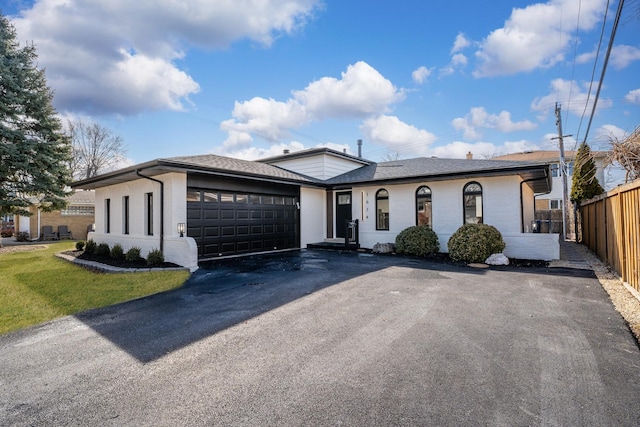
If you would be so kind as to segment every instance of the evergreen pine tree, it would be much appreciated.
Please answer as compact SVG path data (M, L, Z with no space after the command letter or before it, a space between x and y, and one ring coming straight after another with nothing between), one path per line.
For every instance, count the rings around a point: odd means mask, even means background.
M45 211L56 210L64 208L67 185L70 181L70 172L68 168L71 150L70 140L62 132L61 122L52 105L53 94L46 83L44 70L37 67L37 55L34 45L20 46L16 39L16 30L7 18L0 14L0 215L29 215L28 207L36 203Z
M576 155L574 166L574 171L572 181L572 186L570 198L573 203L578 203L584 200L588 200L604 191L595 176L596 170L596 166L589 147L584 141L580 146Z

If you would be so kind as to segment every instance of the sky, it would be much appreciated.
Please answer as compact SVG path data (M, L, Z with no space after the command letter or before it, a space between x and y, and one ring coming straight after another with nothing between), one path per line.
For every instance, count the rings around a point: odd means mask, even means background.
M123 138L129 165L172 156L215 154L251 160L322 146L357 155L357 140L363 140L362 156L372 161L428 156L463 158L470 150L476 159L529 150L558 149L555 105L560 104L565 149L572 149L586 138L592 149L607 149L611 137L620 139L640 125L640 0L626 0L616 33L593 122L588 125L619 2L606 0L492 1L431 2L422 0L384 1L336 0L109 0L0 0L0 11L12 21L21 43L33 42L54 94L54 107L64 119L98 122Z

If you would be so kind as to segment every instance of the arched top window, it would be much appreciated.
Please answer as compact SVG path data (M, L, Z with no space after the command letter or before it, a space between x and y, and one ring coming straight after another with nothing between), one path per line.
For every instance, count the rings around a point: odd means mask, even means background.
M422 186L417 189L416 194L416 225L426 225L432 228L432 210L431 189L427 186Z
M483 223L483 200L482 192L483 194L482 186L476 182L469 182L464 186L463 193L464 217L464 223Z
M389 230L389 195L388 191L384 189L381 189L376 192L376 230Z

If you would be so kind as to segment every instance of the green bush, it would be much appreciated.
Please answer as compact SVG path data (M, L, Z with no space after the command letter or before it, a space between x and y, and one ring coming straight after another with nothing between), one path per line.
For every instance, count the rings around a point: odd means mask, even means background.
M98 244L95 250L95 254L99 256L110 256L110 249L109 245L105 242Z
M77 241L75 245L76 250L81 251L82 251L85 246L85 242L81 240L82 241Z
M439 252L439 242L436 234L428 225L419 225L407 228L398 234L395 241L397 253L420 256L427 256Z
M121 244L117 243L111 248L111 252L110 254L111 258L119 260L124 259L124 252L123 248Z
M126 261L133 262L137 262L142 260L141 253L141 249L138 247L132 247L126 252L125 257Z
M451 237L448 242L449 255L451 259L455 261L474 262L484 262L491 254L500 253L506 248L500 232L495 227L485 224L465 224L458 229Z
M89 239L86 243L85 249L85 253L90 254L94 253L96 249L97 246L95 241L93 239Z
M18 242L26 242L30 240L30 235L28 232L22 231L15 234L15 240Z
M147 264L150 265L160 265L164 263L164 257L161 251L157 249L153 249L155 250L150 251L147 257Z

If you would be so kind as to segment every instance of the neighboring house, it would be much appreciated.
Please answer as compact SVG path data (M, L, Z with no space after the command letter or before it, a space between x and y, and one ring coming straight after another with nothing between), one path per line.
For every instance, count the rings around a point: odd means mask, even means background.
M527 152L516 153L495 157L494 160L523 161L532 161L538 163L547 163L550 165L551 175L553 179L552 190L547 194L538 195L536 198L536 210L562 210L563 190L559 155L559 151L525 151ZM603 188L606 187L605 179L607 152L599 151L591 151L596 165L596 177ZM567 191L568 197L570 196L572 183L574 162L577 151L565 151L565 162L567 165Z
M377 243L394 242L397 234L407 227L422 223L430 225L438 235L441 251L446 252L448 238L465 222L480 222L496 226L506 240L506 256L528 259L557 259L559 255L558 234L531 234L530 226L534 218L534 196L551 190L550 168L548 163L488 160L421 158L378 163L325 148L307 150L256 161L247 161L213 155L191 156L158 159L74 183L73 188L96 189L96 230L88 236L98 242L121 243L125 250L136 245L145 254L154 249L162 250L167 261L195 269L199 261L226 256L300 248L314 243L347 236L347 223L358 219L358 236L361 247L370 248Z
M85 240L89 229L95 223L95 215L94 211L95 201L95 191L75 191L66 197L68 204L66 208L62 210L47 212L42 211L37 205L31 208L32 216L15 216L15 232L23 232L28 233L30 239L36 240L40 238L43 226L51 226L56 233L59 226L64 225L70 230L74 239L81 240Z

